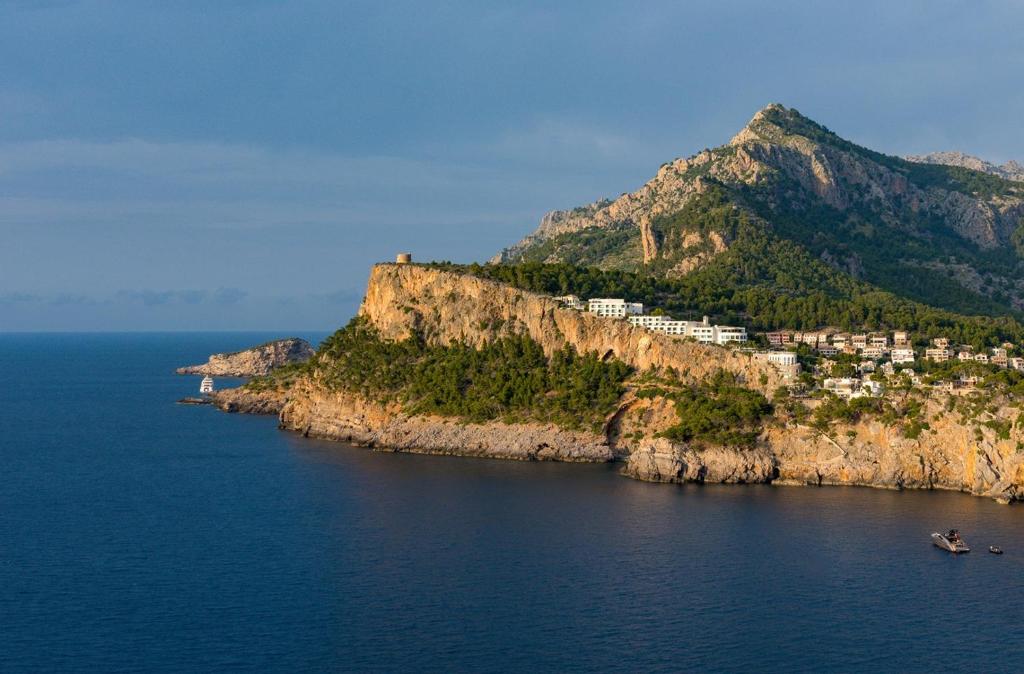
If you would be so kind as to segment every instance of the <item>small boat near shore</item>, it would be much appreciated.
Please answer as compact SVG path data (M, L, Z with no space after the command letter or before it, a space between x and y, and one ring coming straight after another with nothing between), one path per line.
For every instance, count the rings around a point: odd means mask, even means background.
M993 554L999 555L1003 554L1003 550L998 546L993 545L989 546L989 552Z
M959 531L955 529L951 529L947 534L934 533L931 535L934 546L953 553L962 553L969 552L970 549L960 535Z

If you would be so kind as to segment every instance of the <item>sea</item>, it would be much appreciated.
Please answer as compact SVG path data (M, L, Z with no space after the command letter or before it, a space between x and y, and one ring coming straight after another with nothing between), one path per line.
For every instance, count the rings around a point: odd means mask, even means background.
M842 488L646 484L621 477L618 466L514 462L376 452L279 431L275 418L235 415L174 402L198 391L199 378L176 376L173 368L284 335L259 333L3 334L0 344L0 672L409 672L822 672L1021 671L1024 667L1024 508L958 493ZM955 557L930 545L930 533L958 527L975 551ZM1002 557L986 552L990 543L1004 547Z

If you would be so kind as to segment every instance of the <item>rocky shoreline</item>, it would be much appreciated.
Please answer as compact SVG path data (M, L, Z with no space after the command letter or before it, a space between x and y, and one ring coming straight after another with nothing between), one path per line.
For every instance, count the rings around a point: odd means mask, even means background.
M504 459L579 462L623 462L622 475L638 480L667 483L771 484L793 486L862 486L891 489L944 489L990 497L1002 503L1023 500L1019 479L1024 473L1020 463L1007 462L996 445L980 443L974 453L978 460L966 464L937 450L942 443L910 441L894 451L889 439L879 445L879 429L870 423L848 427L853 433L840 442L806 427L772 428L765 431L755 448L695 447L655 437L624 441L617 436L621 431L610 423L602 433L573 432L545 424L466 423L450 418L405 415L396 407L369 402L352 395L324 391L309 385L291 392L225 389L211 396L218 409L232 413L279 415L279 428L312 437L383 451Z
M396 404L383 404L322 387L315 372L300 376L279 389L247 387L217 391L211 398L220 410L237 413L279 415L281 429L379 450L510 459L586 462L623 461L623 475L650 482L769 483L784 485L852 485L896 489L949 489L993 498L1005 503L1024 499L1024 426L1015 422L1018 410L1007 405L986 411L999 424L980 425L953 414L937 399L928 400L920 415L929 425L914 437L907 437L901 424L887 425L868 416L854 423L835 421L826 433L781 415L768 419L753 447L699 446L670 441L659 434L677 422L673 401L662 396L640 398L629 390L599 432L572 431L545 424L467 423L452 418L408 415ZM683 342L556 306L550 299L489 281L422 267L379 265L372 272L361 314L390 339L401 339L415 328L431 342L465 341L476 346L505 335L526 334L550 352L568 342L582 352L595 352L627 362L639 371L670 367L680 382L699 382L718 369L729 371L750 388L769 393L780 383L780 373L740 352Z

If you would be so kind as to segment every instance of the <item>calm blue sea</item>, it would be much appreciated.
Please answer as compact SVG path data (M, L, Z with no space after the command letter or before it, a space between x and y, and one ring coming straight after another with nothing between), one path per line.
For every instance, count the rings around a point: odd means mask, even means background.
M174 405L176 398L196 392L198 379L173 376L174 367L280 335L216 334L0 335L0 671L178 672L187 671L757 671L1021 671L1024 652L1024 509L955 493L897 492L856 488L678 487L637 483L616 475L617 466L522 463L381 453L310 440L276 430L276 420ZM977 551L957 559L930 546L931 531L957 525ZM983 551L993 542L1007 549L1001 558Z

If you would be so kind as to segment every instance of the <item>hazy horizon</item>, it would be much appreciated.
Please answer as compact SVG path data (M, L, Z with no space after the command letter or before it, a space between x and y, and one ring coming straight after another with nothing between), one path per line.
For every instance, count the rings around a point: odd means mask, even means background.
M956 150L997 162L1024 161L1024 94L1015 85L1024 66L1024 48L1014 27L1024 21L1024 4L1010 2L821 3L657 2L638 9L629 3L443 3L226 2L24 1L0 4L0 295L0 331L327 331L344 323L357 308L370 265L407 249L419 260L482 261L532 230L547 210L572 207L637 188L666 161L724 143L763 105L778 101L875 150L900 155Z

